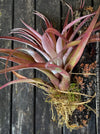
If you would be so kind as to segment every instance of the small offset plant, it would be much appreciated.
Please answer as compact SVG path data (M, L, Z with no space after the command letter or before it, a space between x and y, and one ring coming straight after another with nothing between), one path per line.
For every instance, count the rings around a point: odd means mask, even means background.
M2 89L7 86L16 83L28 83L40 88L46 92L47 93L47 97L46 101L50 103L51 104L52 116L53 120L55 118L53 110L53 108L55 108L58 116L58 123L61 125L65 124L69 129L74 129L79 127L78 125L72 124L70 122L70 116L72 116L74 110L79 107L83 108L85 103L86 104L88 103L95 97L96 93L92 96L90 96L86 94L81 93L78 84L71 81L72 73L73 75L73 70L76 65L79 61L83 53L85 48L89 43L93 43L99 41L100 41L100 38L97 37L95 33L96 31L100 30L100 21L97 22L100 12L100 6L97 11L91 14L86 15L78 18L74 20L69 23L69 16L70 10L71 8L71 13L73 17L73 12L71 6L68 11L66 19L61 33L55 29L54 29L52 25L46 17L40 13L36 11L35 10L35 14L42 18L44 21L47 27L43 34L44 35L41 35L31 27L21 20L21 21L25 26L25 28L16 28L11 31L11 34L17 34L20 36L18 37L8 36L0 37L0 39L11 40L19 42L29 46L28 48L18 48L12 49L0 48L0 53L4 54L5 55L6 53L6 56L0 56L0 59L2 59L6 61L5 65L5 69L0 70L0 74L4 73L11 72L17 77L17 79L13 81L11 81L0 87L0 89ZM45 81L40 78L29 78L21 75L16 72L16 71L24 69L36 69L40 71L46 75L49 79L51 83L49 83ZM88 26L84 31L77 35L78 31L83 27L87 21L91 19L92 16L92 19ZM16 63L18 63L13 66L9 67L8 64L9 61ZM87 97L87 101L82 101L81 96L85 96ZM78 27L74 24L76 24L79 23ZM88 74L86 75L90 75L92 74Z

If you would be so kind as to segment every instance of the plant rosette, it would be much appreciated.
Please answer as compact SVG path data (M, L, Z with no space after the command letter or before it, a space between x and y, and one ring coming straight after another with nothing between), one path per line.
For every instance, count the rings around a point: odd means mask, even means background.
M97 11L91 14L86 15L78 18L74 20L69 23L69 16L70 10L71 8L71 13L73 16L73 12L71 7L69 7L69 8L64 25L63 29L61 33L57 30L56 30L45 16L40 13L36 11L34 11L34 13L43 19L47 27L43 34L44 35L41 35L31 27L21 20L21 21L25 26L25 28L16 28L11 31L11 34L18 34L18 37L8 36L4 36L0 37L0 39L11 40L19 42L29 46L28 48L18 48L12 49L0 48L0 53L5 54L2 56L0 56L0 59L7 61L3 64L5 64L5 69L0 70L0 74L4 73L11 72L17 77L17 79L13 81L11 81L0 87L0 89L2 89L7 86L16 83L28 83L40 88L46 92L48 98L45 100L51 104L52 117L54 121L55 116L53 110L55 107L58 117L58 121L59 125L61 125L65 124L70 130L73 129L78 128L83 126L72 122L71 121L73 112L77 111L77 110L81 112L86 109L85 105L83 104L86 104L92 101L92 99L96 96L96 92L91 96L88 95L80 92L79 84L71 82L74 67L76 66L80 59L84 51L85 47L91 43L95 42L100 41L100 38L96 36L95 32L99 30L100 30L100 21L97 21L100 13L100 6ZM50 84L43 80L39 78L29 78L21 75L16 72L16 71L24 69L31 69L36 69L40 71L46 75L49 79L50 80ZM81 28L84 27L85 23L91 18L92 16L92 18L88 27L76 37L76 35ZM9 61L14 63L18 63L13 66L9 67L8 64ZM87 101L82 101L81 96L83 96L87 97ZM76 27L73 26L77 23L79 23L80 24ZM91 75L90 73L86 73L87 75ZM84 126L85 125L85 121L84 120L83 125Z

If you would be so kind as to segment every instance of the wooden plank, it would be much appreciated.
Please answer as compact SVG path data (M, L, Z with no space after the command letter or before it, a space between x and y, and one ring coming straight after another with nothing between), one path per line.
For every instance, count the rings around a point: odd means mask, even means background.
M99 80L100 74L100 61L99 56L100 58L99 47L99 42L97 42L96 44L95 42L96 48L96 55L97 69L96 67L97 77L96 75L97 79L97 84L96 82L97 86L96 84L95 89L97 96L96 94L96 99L95 103L96 107L96 111L95 124L95 128L96 134L99 134L100 132L100 126L99 128L100 124L100 90L99 92L100 86L99 87L100 82L100 78ZM94 10L97 10L100 4L100 1L98 0L92 0L92 3ZM91 123L92 125L92 120ZM100 17L99 18L100 20Z
M91 117L88 126L87 126L87 132L88 134L91 133L91 134L94 134L97 133L97 128L96 128L96 118L98 118L98 117L96 117L97 115L95 115L92 111ZM88 3L88 1L86 3L87 6L91 5L91 6L93 6L93 8L95 10L97 9L98 2L96 1L94 2L94 0L91 0L91 3ZM96 106L96 101L93 102L92 105ZM96 91L97 88L97 85L95 85L95 89L94 90ZM94 77L94 84L96 80L96 77ZM96 57L95 57L95 60L96 60ZM98 99L96 98L96 100ZM95 5L94 5L95 2ZM96 44L95 44L96 45ZM96 47L96 46L95 46ZM92 130L92 131L91 131Z
M49 104L45 102L46 97L42 91L40 90L42 89L37 89L36 92L36 129L35 133L38 134L61 134L61 129L59 128L58 127L57 123L52 121L51 118L51 113L50 106ZM58 29L60 29L60 2L57 0L48 0L50 1L44 0L37 0L36 3L36 10L40 12L46 16L52 23L53 21L53 26L57 28ZM41 33L42 33L41 30L42 30L41 27L41 18L40 20L38 16L36 19L36 30L40 32ZM48 82L48 80L45 75L42 74L38 72L36 73L36 77L42 78L43 80L47 80Z
M90 115L90 119L89 119L87 127L83 128L85 130L81 133L83 134L87 133L88 134L92 133L90 134L96 134L96 126L95 121L96 123L96 117L95 113L91 111ZM90 90L88 92L88 94L91 94L93 92L91 90L94 90L95 92L96 88L96 77L92 77L92 76L88 78L87 80L88 82L92 82L90 81L93 80L94 85L93 83L94 89L93 88ZM89 63L90 64L95 61L96 61L96 56L96 54L94 59L93 57L93 62L90 58L90 63L88 58L86 65L87 64ZM96 104L94 99L91 104L92 108L95 109L95 106ZM89 5L87 1L86 6L92 6L92 1L90 5L90 2ZM88 83L86 82L85 82L87 88L87 85L88 87ZM85 53L87 53L86 51ZM88 90L88 88L85 89L87 89ZM91 47L91 46L90 45L90 47ZM88 53L89 53L89 52L88 51ZM95 71L96 71L96 70L95 69ZM92 130L92 131L91 132L91 130Z
M95 115L93 112L91 115L91 118L90 118L88 126L81 129L75 130L74 129L71 133L65 126L63 129L63 134L67 134L65 133L70 134L78 134L76 133L81 134L87 134L85 133L89 134L92 133L90 134L95 134L96 133L96 129L95 120L96 120ZM71 4L74 10L79 8L80 2L80 0L69 0L71 1L67 0L65 1L70 4ZM62 17L63 19L66 13L66 9L68 8L65 9L66 6L63 5L62 9L62 13L63 13ZM86 1L85 2L85 7L88 6L92 6L92 1L90 0Z
M74 11L76 10L74 9L78 9L80 4L80 1L78 0L69 0L71 1L67 0L65 2L70 5L71 5ZM63 20L62 22L63 24L66 17L68 9L68 7L64 4L66 3L62 2L62 16ZM70 134L78 134L76 133L80 134L80 130L73 130L71 133L69 129L68 130L66 126L64 126L63 129L63 134L67 134L65 133ZM71 21L71 18L70 19Z
M28 84L15 84L13 87L13 91L12 108L12 134L33 134L34 132L34 93L33 86L32 86ZM20 20L21 19L26 23L31 26L34 27L34 17L33 13L34 5L34 0L18 1L20 0L16 1L15 0L14 7L14 27L18 28L19 27L24 27ZM21 74L27 77L32 78L34 77L33 70L20 70L22 71L17 71ZM27 46L19 43L14 42L14 48L19 47L27 48Z
M97 134L99 134L100 132L100 46L99 48L100 44L98 41L96 45L97 54L96 58L97 64L97 71L96 69L97 73L97 82L96 95L97 93L96 98L96 114L97 112L96 119L96 124Z
M95 10L99 8L98 7L100 6L100 0L91 0L94 2L92 2Z
M97 134L99 134L100 132L100 44L98 41L96 44L96 48L97 56L96 54L97 67L97 71L96 69L97 75L97 81L96 94L97 94L96 97L96 114L97 112L96 119L96 128ZM98 0L93 0L93 2L95 10L97 10L98 6L99 8L100 2L99 0ZM100 21L100 16L99 19Z
M10 94L11 90L9 89L12 87L8 86L10 87L4 88L4 89L0 91L0 134L10 134L10 100L11 102L10 98L11 96ZM0 0L0 36L7 35L12 27L12 0L9 1L9 2L5 0ZM7 41L0 40L0 48L11 48L11 41L7 42ZM6 83L8 81L5 78L4 74L2 75L0 75L0 86ZM0 60L0 65L0 69L3 69L4 67L4 66L1 62L3 60ZM8 76L8 80L10 80L10 73Z

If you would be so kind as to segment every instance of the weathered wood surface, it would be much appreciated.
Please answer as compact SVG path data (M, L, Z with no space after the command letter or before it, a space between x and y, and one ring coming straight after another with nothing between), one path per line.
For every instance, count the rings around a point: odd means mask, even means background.
M11 87L7 87L7 89L6 87L4 91L3 89L0 93L0 133L3 134L3 133L5 134L9 134L11 129L11 110L10 112L11 104ZM12 29L12 0L9 1L9 4L7 0L1 1L3 0L0 0L0 36L3 35L7 35L5 34L9 33L10 29ZM3 47L11 48L12 44L10 40L10 42L4 41L0 41L0 47L5 48ZM7 81L4 76L5 75L1 75L0 78L0 86L6 82L7 82ZM0 70L3 67L5 66L1 63L0 64ZM9 73L8 78L10 81L11 76Z
M32 134L34 131L34 93L33 86L32 86L28 84L15 84L14 86L13 84L12 97L12 130L12 134L25 134L23 133L29 134L27 133ZM34 4L34 0L30 0L22 1L17 0L13 2L13 28L16 27L24 27L20 20L21 19L27 23L28 24L34 27L34 18L33 14ZM32 78L34 77L34 73L33 70L28 70L24 71L20 71L21 74L29 77ZM19 43L13 42L13 46L14 48L19 47L26 47L28 46Z
M41 88L40 90L36 89L36 134L43 134L41 133L45 134L46 133L51 134L55 133L54 134L58 133L56 134L61 134L61 130L62 129L58 128L57 123L55 123L51 120L51 116L50 105L46 103L45 102L45 97L41 91ZM60 23L60 2L56 0L52 1L54 0L45 1L45 0L38 1L38 0L36 2L36 10L43 13L46 17L47 15L49 19L52 19L53 23L57 24L56 27L58 26L59 29ZM40 29L41 25L41 19L38 18L40 17L36 17L36 29L41 33L42 29ZM39 72L36 72L36 76L41 78L41 77L46 79L44 75L40 74L37 73ZM55 8L52 7L56 7L56 11ZM48 7L48 11L47 9Z
M10 86L0 91L0 134L91 134L99 134L100 132L99 123L100 125L100 118L99 118L93 114L89 123L88 127L77 130L75 130L71 132L65 127L61 128L58 127L57 123L53 122L51 119L51 115L50 106L49 104L45 102L45 96L41 90L33 87L27 84L15 84L17 85ZM60 2L60 0L23 0L0 0L0 35L6 35L11 31L9 30L15 27L21 27L23 26L20 21L20 18L39 32L42 33L42 28L41 30L42 22L39 18L39 17L34 16L33 11L34 10L40 11L42 13L48 17L56 28L61 31L62 24L65 18L65 16L67 12L67 7ZM47 79L44 75L39 72L31 70L26 70L28 71L19 71L23 74L32 78L33 77L39 77L45 79ZM22 46L22 45L17 45L21 43L18 43L7 41L0 41L0 47L5 48L3 47L14 48ZM100 1L98 0L86 0L86 5L93 5L96 10L99 4L100 6ZM74 9L79 7L80 1L81 0L66 0L66 2L71 3L74 8ZM100 109L99 104L100 106L100 97L98 94L98 98L96 100L96 106L99 114ZM0 85L5 84L6 80L4 77L4 75L0 75ZM7 79L15 79L13 75L9 74ZM97 91L99 95L99 83L97 86ZM3 66L0 62L0 69ZM24 47L28 47L27 46L23 45Z

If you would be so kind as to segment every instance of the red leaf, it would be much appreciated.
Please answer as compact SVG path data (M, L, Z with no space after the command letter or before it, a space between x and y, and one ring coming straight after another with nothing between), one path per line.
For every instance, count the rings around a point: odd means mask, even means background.
M65 27L68 23L69 13L69 9L64 23L63 30Z
M70 38L69 41L72 41L76 34L79 30L88 20L91 16L90 16L86 18L78 25L78 26L73 33Z
M16 37L6 36L0 36L0 40L1 39L11 40L23 43L28 45L34 48L39 49L41 49L37 46L38 45L34 43L34 44L31 42L25 39Z
M16 66L7 68L6 71L6 72L17 71L15 70L25 69L29 69L33 68L40 69L45 69L45 63L32 63L34 64L30 63L26 63L28 64L23 64ZM0 74L3 73L5 73L5 69L1 70L0 69Z
M80 21L85 18L91 16L92 16L96 13L92 13L94 14L86 15L84 16L76 19L70 23L66 26L65 27L62 32L63 35L71 26L72 26L79 21Z
M66 70L71 71L72 71L72 70L74 67L78 62L80 58L83 53L84 49L88 42L92 32L95 26L95 25L100 13L100 7L99 7L92 21L86 31L84 35L84 36L79 44L74 51L74 52L71 57L68 63L65 67Z
M52 28L48 28L45 32L50 33L52 33L60 37L65 41L66 41L66 37L65 39L64 36L59 33L56 29Z
M41 48L36 45L38 44L33 44L33 43L27 40L20 38L16 37L4 36L5 37L0 37L0 39L13 40L19 42L24 43L32 47L42 54L47 60L50 60L50 56L49 58L48 54L45 53Z
M35 62L40 63L45 63L45 61L42 56L41 56L35 51L31 49L27 48L22 48L17 50L22 51L29 54L31 56L32 56L35 61ZM27 62L26 61L26 63L27 63Z
M0 53L9 54L13 53L13 56L23 60L28 60L26 61L33 62L34 61L32 57L29 55L22 52L19 52L17 49L16 51L11 49L1 49L0 47Z
M21 20L21 21L32 33L41 40L41 38L42 38L40 34L31 27L25 23L25 22Z
M33 13L37 15L45 21L47 28L51 27L51 25L49 21L44 15L37 11L33 11L35 12Z
M40 82L38 77L38 80L34 78L35 79L30 79L26 78L24 79L20 79L12 81L11 81L0 87L0 90L10 85L17 83L28 83L38 87L38 84L40 84L43 88L46 92L48 88L49 90L50 88L51 87L47 84L45 84L40 78Z
M24 28L15 28L15 29L11 30L11 33L10 34L14 33L14 34L16 33L19 34L20 36L23 35L27 37L29 37L29 40L31 40L31 42L35 43L36 42L41 47L41 38L40 38L35 34L35 32L34 33L27 29ZM34 41L36 41L34 42Z
M50 39L49 35L46 33L44 33L42 37L42 43L43 49L44 49L47 54L48 52L48 55L52 58L56 57L56 53L53 47L52 48L53 44L51 43L53 43Z
M29 61L24 59L20 59L15 57L9 57L9 60L8 57L9 56L0 56L0 59L8 60L14 62L15 63L21 64L25 63L23 64L27 63L31 63L35 61L33 60L34 61Z
M52 71L54 72L52 73L57 73L61 75L62 77L62 79L60 83L59 84L59 89L62 90L67 90L69 88L70 80L70 76L65 70L58 66L53 64L48 64L47 62L46 67L46 68Z

